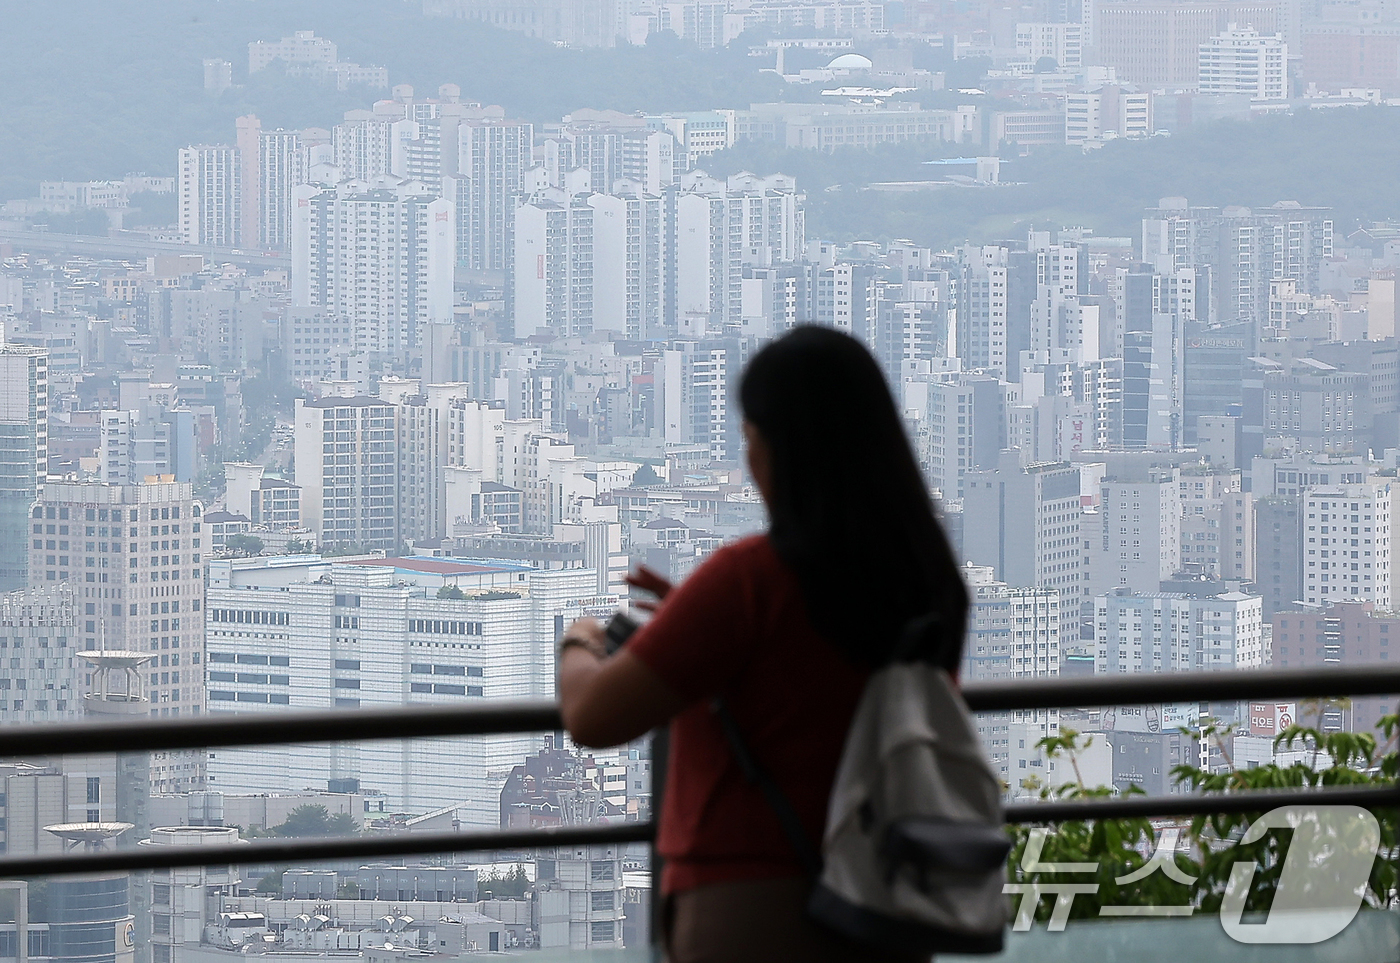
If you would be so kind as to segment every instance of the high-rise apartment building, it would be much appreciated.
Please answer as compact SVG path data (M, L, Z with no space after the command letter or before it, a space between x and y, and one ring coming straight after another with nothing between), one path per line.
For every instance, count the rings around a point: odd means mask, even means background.
M48 449L48 357L45 349L5 343L0 330L0 591L16 591L28 585L28 535L30 507L42 493L47 473Z
M998 377L1009 377L1013 363L1009 350L1008 335L1009 288L1008 251L1004 247L985 246L960 248L962 264L957 330L958 342L957 356L962 360L965 369L979 369Z
M1169 593L1133 594L1115 593L1094 598L1095 673L1100 674L1204 670L1209 671L1264 667L1264 659L1261 598L1236 592L1201 598Z
M402 118L402 110L381 111L377 110L347 110L343 122L332 129L333 157L343 179L370 182L391 173L392 150L394 135L394 124Z
M508 265L515 208L529 187L527 175L534 165L533 148L534 129L532 124L522 121L489 118L463 121L457 127L457 173L446 182L445 191L455 201L457 220L457 264L478 271L504 271Z
M147 476L168 475L181 482L194 482L198 462L196 430L193 413L187 409L150 411L109 409L102 412L100 417L101 445L98 452L99 480L111 484L139 485Z
M671 248L663 199L641 192L635 184L623 183L616 194L595 193L571 196L551 190L516 209L513 243L514 265L511 281L517 338L544 331L577 336L596 331L611 331L631 339L656 339L664 335Z
M1228 30L1201 44L1199 58L1199 90L1202 95L1247 94L1255 101L1278 101L1287 99L1289 93L1288 64L1288 47L1281 36L1262 36L1256 30L1231 24Z
M1143 220L1142 259L1163 275L1184 271L1208 271L1211 314L1205 317L1197 310L1197 319L1224 322L1249 321L1257 338L1268 321L1271 282L1283 279L1295 280L1301 293L1319 295L1322 263L1333 254L1333 223L1330 209L1303 206L1290 200L1264 208L1219 208L1191 207L1185 198L1164 198Z
M1084 583L1083 548L1081 541L1081 486L1079 469L1063 463L1038 464L1022 468L1014 456L1003 459L996 470L967 473L965 481L964 518L974 521L964 527L964 555L969 562L991 566L998 580L1015 587L1032 587L1058 590L1062 606L1074 611L1086 587Z
M1369 602L1338 602L1323 607L1291 606L1272 615L1272 665L1282 668L1311 668L1324 672L1333 667L1363 668L1370 665L1383 666L1393 660L1396 645L1400 645L1400 618ZM1314 710L1318 718L1297 718L1298 725L1312 725L1319 721L1322 728L1330 730L1345 729L1363 732L1373 731L1382 717L1396 710L1396 700L1392 695L1344 699L1340 704L1321 699Z
M49 588L65 582L71 584L78 612L74 635L84 651L116 650L150 655L150 662L141 669L152 716L196 715L203 711L204 588L203 559L208 554L207 533L202 531L202 504L194 498L190 484L176 482L165 476L136 485L53 481L31 511L30 580L33 588Z
M452 201L417 192L413 184L405 182L372 187L349 185L329 190L307 185L293 191L296 205L292 236L292 290L294 306L321 308L351 322L354 348L376 358L403 364L419 349L422 330L429 324L451 322L455 242L454 210Z
M590 189L604 193L612 193L619 181L627 180L636 184L646 193L659 194L676 183L679 176L676 139L669 130L649 128L643 119L611 112L575 111L557 134L547 138L543 158L550 183L557 187L563 186L565 174L581 169L588 172Z
M265 250L290 251L295 188L306 183L309 177L310 159L300 131L276 129L259 132L256 188L258 243Z
M1121 588L1140 594L1159 592L1162 582L1177 574L1181 567L1181 520L1180 473L1176 468L1148 467L1127 469L1104 478L1100 488L1100 539L1090 550L1096 556L1091 567L1095 583L1089 587L1092 594L1102 595Z
M763 177L739 173L722 182L694 171L681 177L677 190L668 195L674 244L672 256L675 264L674 305L669 322L683 326L697 318L736 326L742 322L742 287L744 266L764 266L800 260L806 249L803 199L793 178L782 175Z
M971 565L964 568L971 599L961 677L969 680L1052 677L1060 675L1062 618L1074 625L1075 617L1062 613L1057 589L1013 588L1002 582L991 581L987 568ZM1012 781L1009 762L1011 756L1010 733L1013 728L1034 730L1037 739L1050 734L1058 724L1058 712L1037 711L1012 713L979 713L976 721L981 742L1000 777L1010 785Z
M179 152L177 181L178 229L183 243L239 248L243 243L243 173L240 153L237 147L224 145L183 147Z
M1301 498L1302 601L1316 606L1339 602L1371 602L1379 609L1388 610L1393 602L1390 566L1392 487L1388 482L1358 485L1324 486L1308 489Z
M1299 512L1300 501L1298 495L1264 495L1255 502L1255 583L1263 598L1264 613L1266 618L1277 612L1294 607L1294 603L1302 599L1302 572L1303 548Z
M921 452L931 486L949 500L964 498L965 478L972 472L995 469L1000 453L1005 446L1003 429L1001 384L995 379L982 375L961 375L945 381L914 381L904 386L906 409L921 412L920 432L926 451Z
M1181 472L1181 564L1183 571L1213 578L1252 582L1255 570L1255 513L1252 493L1240 491L1240 472L1218 468L1207 469L1191 466Z
M741 343L736 340L713 339L702 341L671 341L664 352L658 373L661 381L658 392L662 434L668 444L706 446L715 461L737 460L740 445L739 426L730 400L743 364Z
M315 400L297 399L294 426L295 482L301 489L302 521L314 534L322 547L396 551L400 546L398 416L397 406L369 397L339 398L330 396Z
M518 339L548 332L561 336L587 335L594 330L595 210L584 197L539 198L516 209L514 219L512 288L515 334Z

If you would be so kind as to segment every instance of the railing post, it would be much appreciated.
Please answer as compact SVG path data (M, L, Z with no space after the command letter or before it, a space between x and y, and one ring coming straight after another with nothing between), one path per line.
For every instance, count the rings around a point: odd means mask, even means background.
M665 960L665 907L660 888L664 862L658 848L659 832L654 832L650 847L650 893L649 934L653 960ZM651 773L651 822L654 827L659 827L669 761L669 726L663 726L653 731L651 739L652 768Z

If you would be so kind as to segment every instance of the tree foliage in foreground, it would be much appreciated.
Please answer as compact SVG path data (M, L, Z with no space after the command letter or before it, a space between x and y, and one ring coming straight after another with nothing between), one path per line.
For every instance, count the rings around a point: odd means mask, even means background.
M1176 852L1172 859L1178 875L1195 879L1189 884L1174 880L1160 869L1125 884L1117 881L1142 869L1154 854L1159 836L1149 818L1062 822L1049 827L1039 859L1041 863L1091 862L1098 868L1091 874L1040 874L1021 868L1035 826L1012 826L1013 845L1008 862L1008 877L1012 882L1067 881L1098 883L1096 894L1076 895L1071 906L1070 919L1097 919L1102 906L1192 906L1199 912L1218 912L1236 862L1252 863L1255 868L1245 906L1246 912L1267 911L1277 887L1293 833L1273 830L1249 845L1239 841L1261 813L1219 813L1181 821L1178 838L1189 845L1190 853ZM1211 773L1197 766L1181 765L1172 770L1173 781L1187 790L1209 794L1239 791L1300 790L1330 786L1393 785L1400 768L1396 747L1400 715L1387 715L1378 723L1387 740L1381 748L1370 733L1328 732L1305 726L1291 726L1275 737L1275 748L1302 749L1312 754L1308 761L1282 766L1275 763ZM1377 810L1381 843L1364 896L1366 906L1382 908L1394 902L1397 884L1397 811ZM1038 743L1051 758L1068 758L1077 775L1074 781L1039 791L1044 800L1107 797L1111 789L1085 786L1078 773L1078 755L1090 743L1071 729ZM1228 760L1225 744L1229 729L1207 725L1186 734L1214 742ZM1048 920L1055 900L1042 898L1036 909L1036 920ZM1295 796L1280 805L1306 802ZM1347 840L1333 839L1333 845L1345 845ZM1142 794L1133 786L1128 794Z

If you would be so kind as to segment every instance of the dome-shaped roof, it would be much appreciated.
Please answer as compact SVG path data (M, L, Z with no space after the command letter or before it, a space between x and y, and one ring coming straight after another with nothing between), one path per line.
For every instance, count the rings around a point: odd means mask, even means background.
M849 71L870 70L873 65L870 59L856 53L848 53L837 57L828 64L828 69Z

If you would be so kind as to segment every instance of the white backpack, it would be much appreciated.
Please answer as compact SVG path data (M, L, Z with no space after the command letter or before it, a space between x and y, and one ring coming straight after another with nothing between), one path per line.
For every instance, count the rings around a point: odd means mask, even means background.
M818 922L854 940L883 949L914 952L995 953L1002 949L1007 916L1003 887L1010 843L1003 829L1000 788L984 756L968 710L946 671L923 662L895 662L872 673L853 719L833 787L820 855L815 851L789 801L750 755L732 716L722 702L715 702L716 713L745 776L761 789L816 882L807 912Z

